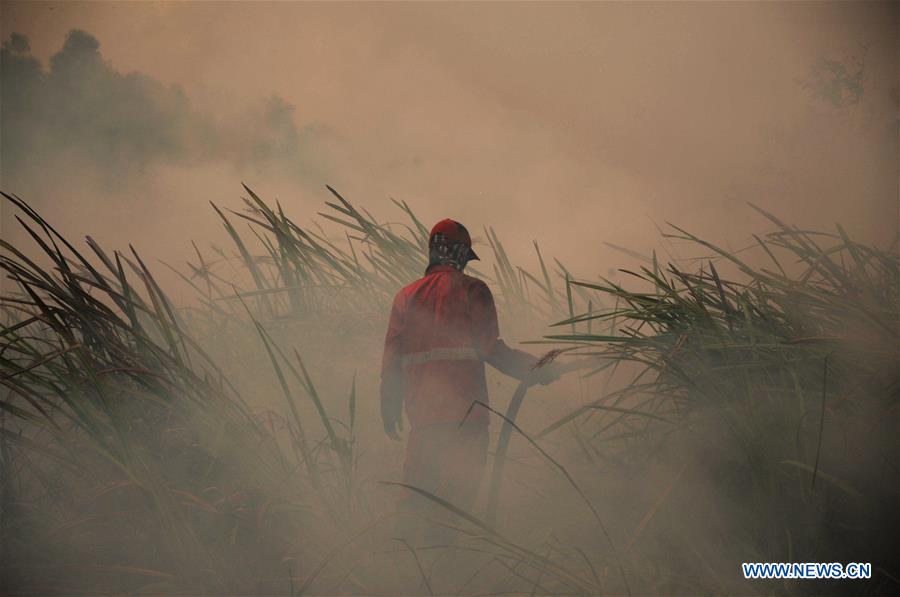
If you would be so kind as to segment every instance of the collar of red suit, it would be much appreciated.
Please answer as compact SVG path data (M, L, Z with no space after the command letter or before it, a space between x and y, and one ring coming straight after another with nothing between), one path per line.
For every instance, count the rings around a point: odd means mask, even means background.
M460 271L452 265L444 264L436 264L428 267L425 272L426 275L434 273L443 272L449 272Z

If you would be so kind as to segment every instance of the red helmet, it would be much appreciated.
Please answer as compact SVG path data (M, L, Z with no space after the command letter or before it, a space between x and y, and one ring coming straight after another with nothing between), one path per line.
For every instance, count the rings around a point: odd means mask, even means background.
M467 256L469 260L479 260L477 254L471 249L472 243L470 235L465 226L455 220L449 219L444 219L435 224L431 230L429 237L429 247L434 246L437 236L452 244L461 243L470 249Z

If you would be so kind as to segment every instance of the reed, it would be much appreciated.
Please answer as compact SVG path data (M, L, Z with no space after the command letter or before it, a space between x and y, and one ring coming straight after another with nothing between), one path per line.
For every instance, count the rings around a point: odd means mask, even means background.
M194 259L175 271L196 293L196 304L174 306L137 251L108 253L90 238L82 253L21 199L4 194L31 242L24 249L0 239L0 268L15 286L0 298L3 315L0 354L0 464L3 591L295 594L295 574L300 593L440 592L426 559L447 546L395 546L376 482L359 468L364 437L359 397L373 394L372 364L351 351L358 342L378 343L391 298L399 287L422 275L428 231L405 202L394 202L405 223L385 224L332 189L321 216L330 228L301 225L245 187L244 211L212 206L231 245L204 250L194 244ZM897 247L883 250L852 241L841 227L829 233L797 229L758 209L774 229L741 253L728 252L673 226L668 239L703 249L708 260L660 264L654 255L630 275L633 286L579 278L557 261L546 262L536 241L534 270L514 264L494 229L484 229L493 258L491 283L502 318L512 322L555 322L560 331L538 341L553 347L546 360L581 358L597 364L585 377L602 379L602 390L580 407L532 431L514 422L527 385L497 422L509 423L502 455L512 437L571 493L580 513L562 513L549 505L542 516L583 516L583 527L602 529L603 540L589 545L509 525L499 481L486 517L409 486L455 517L456 547L478 559L478 568L455 584L454 591L507 591L556 594L722 592L743 587L709 570L728 551L710 537L729 536L745 560L790 561L794 556L884 562L898 478L894 421L899 397ZM632 520L596 479L638 477L653 463L677 472ZM700 533L681 526L701 515L686 480L708 483L716 499L733 505L737 512ZM375 556L386 542L409 573L409 585L386 584L383 561ZM326 368L325 335L344 354L339 369ZM892 570L886 569L875 589L885 590ZM697 554L689 566L672 554Z
M709 257L690 268L677 263L659 264L655 257L637 271L626 271L640 290L632 290L605 280L601 283L573 280L572 285L602 292L619 307L574 315L555 324L560 328L615 322L607 335L582 330L551 335L547 339L571 347L569 354L588 353L606 363L631 363L627 379L612 390L553 422L536 434L539 439L576 423L582 447L597 458L612 451L687 455L690 461L678 464L696 479L712 479L715 493L736 508L721 530L747 553L749 547L767 561L789 561L799 553L846 561L863 553L884 564L889 541L883 525L896 518L893 505L897 483L896 418L900 394L900 301L897 246L884 250L852 241L839 224L834 232L810 231L791 226L759 208L753 208L775 227L771 233L754 237L754 245L739 253L727 251L672 225L668 238L706 250ZM727 279L719 273L725 267L735 273Z

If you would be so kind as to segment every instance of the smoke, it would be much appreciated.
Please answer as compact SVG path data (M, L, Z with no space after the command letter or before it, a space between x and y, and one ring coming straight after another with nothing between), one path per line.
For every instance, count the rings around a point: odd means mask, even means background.
M29 172L5 166L3 186L33 201L43 198L75 232L105 233L110 244L174 245L167 258L178 261L190 251L189 238L204 246L217 228L206 200L234 206L243 180L265 197L280 199L288 214L302 220L325 198L325 182L385 219L396 219L389 197L407 200L426 224L449 216L468 224L479 244L482 225L492 225L505 237L511 256L534 263L533 238L578 275L592 277L628 263L602 242L663 255L656 225L672 222L714 242L740 249L765 225L745 204L750 201L786 219L825 229L840 221L851 236L890 244L897 231L896 4L649 5L631 8L613 4L457 7L452 5L395 5L380 7L304 4L241 5L173 4L42 4L5 2L2 35L27 34L33 50L19 55L37 59L47 70L27 69L49 80L67 31L87 30L103 44L85 55L113 80L142 79L155 90L149 106L173 117L136 141L142 150L114 154L106 147L85 166L79 148L50 164L40 152L25 157ZM42 151L61 156L57 144L73 144L48 135ZM107 102L96 102L95 122L116 114ZM141 223L108 230L108 220ZM96 139L95 130L82 131L83 143ZM15 150L12 140L4 140L5 155ZM151 118L147 105L137 116Z
M190 255L190 237L203 243L219 226L206 201L235 206L241 178L270 200L270 188L311 191L309 204L319 205L327 181L381 218L398 215L383 208L390 193L407 200L427 224L446 215L466 221L477 237L481 225L496 225L513 261L537 271L530 239L538 238L546 259L558 255L578 277L629 265L620 253L605 252L603 240L648 254L658 235L646 216L737 247L766 224L744 215L748 199L801 226L824 227L839 219L854 236L891 237L896 230L896 28L875 23L897 20L891 5L614 5L429 6L269 5L156 4L61 5L52 19L42 4L13 7L2 47L1 188L23 196L66 233L95 235L108 250L133 242L146 258L176 262ZM585 449L600 425L576 423L539 440L574 474L622 550L680 565L685 577L702 565L717 574L737 575L736 556L755 552L733 530L767 517L749 517L737 491L750 481L736 456L711 444L717 421L665 444L658 462L644 455L639 441ZM371 317L364 328L352 312L341 323L275 320L271 335L287 351L296 346L308 365L330 416L346 419L359 449L360 484L376 513L392 506L392 495L375 481L398 479L404 448L383 437L377 410L377 365L381 356L383 319ZM606 542L577 493L523 437L514 435L500 524L529 545L575 544L596 560L603 583L618 583ZM258 409L284 410L284 399L256 330L198 322L196 331L214 358ZM601 375L531 390L518 424L532 433L618 387ZM283 589L291 570L278 558L287 553L309 569L342 537L319 521L290 536L297 547L266 555L239 542L229 548L238 556L266 561L266 567L238 566L232 570L242 588L276 569ZM335 592L362 560L363 548L342 552L313 588ZM502 335L510 342L540 337L542 323L502 313ZM503 412L516 384L489 371L491 403ZM393 555L357 591L372 593L395 577ZM761 440L787 441L796 435L760 417ZM301 419L321 435L313 403L300 399ZM684 584L653 586L655 571L637 593L686 591ZM835 475L830 455L839 453L828 432L822 468ZM746 592L746 585L699 586L695 592ZM506 570L485 573L498 591L509 589ZM307 221L296 205L284 205L290 218ZM256 464L252 450L229 464ZM11 217L3 220L3 238L17 227ZM221 535L234 527L229 518L214 530ZM418 585L398 582L387 595ZM819 410L803 420L814 430ZM383 551L390 534L367 552ZM113 511L98 501L96 512Z
M239 180L270 180L295 189L322 188L328 174L327 145L336 138L329 127L316 121L298 125L293 105L279 96L260 96L228 111L211 107L199 108L179 85L164 83L140 72L120 72L105 60L99 40L84 30L72 29L59 50L44 64L33 55L28 37L15 32L2 44L0 78L0 179L4 191L17 193L53 219L65 233L95 235L100 241L119 249L133 243L140 248L153 247L154 256L171 262L182 260L190 238L208 239L217 226L206 201L236 198ZM12 217L3 217L3 236L16 241L21 233Z
M88 170L105 189L112 190L124 183L143 182L161 165L178 165L188 167L216 161L228 162L242 172L295 177L301 183L324 172L324 165L313 158L312 147L318 136L329 135L327 127L315 123L300 127L294 122L294 106L275 95L233 118L219 119L196 109L179 85L166 85L141 73L119 73L104 60L98 40L86 31L71 30L62 48L52 57L46 70L31 53L27 37L15 33L2 45L2 142L4 187L27 189L48 172L76 167Z

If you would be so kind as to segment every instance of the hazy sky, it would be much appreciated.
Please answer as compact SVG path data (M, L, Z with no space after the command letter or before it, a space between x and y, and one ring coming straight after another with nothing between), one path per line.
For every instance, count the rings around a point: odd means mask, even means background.
M207 201L238 206L242 180L302 219L319 210L327 182L385 219L397 219L388 198L406 199L428 222L450 215L474 231L493 224L516 255L529 251L532 237L587 275L619 265L602 240L647 252L658 244L655 225L669 220L718 242L740 247L752 233L769 229L745 204L750 200L801 226L822 227L839 220L853 235L887 241L898 227L898 4L836 3L419 3L50 3L2 2L3 70L2 188L29 199L76 234L91 233L119 245L133 239L143 251L172 260L190 256L189 238L207 241L219 233ZM11 233L6 210L2 230Z

